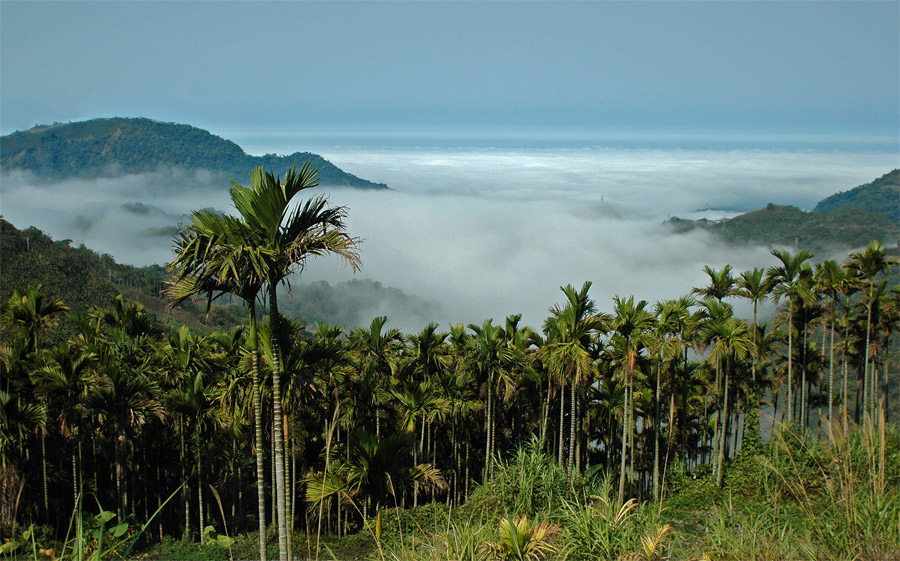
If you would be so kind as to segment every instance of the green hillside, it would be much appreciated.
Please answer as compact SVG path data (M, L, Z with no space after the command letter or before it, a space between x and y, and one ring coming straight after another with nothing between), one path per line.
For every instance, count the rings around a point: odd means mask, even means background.
M896 169L870 183L856 187L850 190L837 193L820 201L813 210L813 212L824 213L833 212L843 207L851 207L863 209L876 214L881 214L895 222L900 222L900 169Z
M237 307L217 306L207 318L204 314L206 307L190 302L175 311L165 310L165 301L160 298L166 272L158 267L137 268L116 263L110 255L98 253L84 246L72 247L71 240L54 240L35 227L21 230L0 217L0 301L6 301L16 289L22 291L40 284L47 295L60 299L74 312L85 314L94 306L107 307L111 298L120 293L130 300L139 302L162 324L185 324L200 332L232 327L244 320L244 313ZM58 334L62 339L75 331L75 325L65 319Z
M897 214L900 207L897 191L897 169L872 183L824 199L810 213L792 206L777 205L772 203L761 209L745 213L730 219L712 220L703 219L695 221L674 217L665 223L676 233L683 233L698 229L706 230L725 241L734 244L754 244L772 246L793 246L806 248L816 251L825 251L833 249L845 250L864 246L873 240L880 240L889 246L894 246L900 239L900 224L889 216ZM894 193L893 197L888 196L892 188ZM857 193L853 196L841 196Z
M252 169L261 165L277 175L283 175L290 165L308 161L318 169L321 186L342 186L365 189L387 189L386 185L365 180L344 172L320 156L306 152L282 156L271 154L260 156L248 156L237 144L190 125L159 122L144 118L110 118L79 122L37 126L29 130L16 132L0 138L0 166L4 170L28 170L39 176L57 180L72 177L93 177L154 171L161 166L180 167L191 170L202 169L223 174L240 182L246 182Z
M139 302L162 324L185 324L202 333L229 328L243 323L246 312L239 299L226 297L216 300L207 316L205 300L187 301L175 310L167 310L161 291L168 276L164 269L158 266L139 268L116 263L110 255L98 253L84 246L72 247L71 240L54 240L36 228L21 230L0 217L0 302L7 300L15 290L24 290L41 283L46 294L60 299L75 312L86 313L94 306L106 307L112 297L120 293L130 300ZM390 312L392 316L411 318L418 323L426 324L433 319L435 305L372 280L362 279L332 285L323 281L308 284L296 283L281 304L281 312L288 317L310 325L319 321L350 328L369 324L373 317ZM59 331L59 336L64 337L75 332L75 325L65 321Z

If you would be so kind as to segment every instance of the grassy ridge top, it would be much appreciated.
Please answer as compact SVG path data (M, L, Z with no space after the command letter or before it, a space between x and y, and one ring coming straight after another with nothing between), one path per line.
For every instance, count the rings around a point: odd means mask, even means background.
M283 175L290 165L308 161L319 170L320 184L328 186L341 186L365 189L387 189L386 185L365 180L341 170L320 156L305 151L283 156L269 154L262 156L249 156L235 143L190 125L160 122L144 118L108 118L80 122L37 126L29 130L16 132L0 138L0 164L4 170L28 170L40 176L52 179L107 176L122 173L139 173L152 171L161 166L180 167L193 170L202 169L223 174L240 182L246 182L252 169L261 165L277 175Z

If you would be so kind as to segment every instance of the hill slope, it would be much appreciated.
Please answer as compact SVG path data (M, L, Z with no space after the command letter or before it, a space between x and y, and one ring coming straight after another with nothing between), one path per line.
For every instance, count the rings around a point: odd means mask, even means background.
M180 167L191 170L204 169L246 183L253 168L261 165L277 175L283 175L290 165L308 161L318 169L321 186L342 186L365 189L387 189L386 185L365 180L344 172L320 156L306 152L282 156L271 154L260 156L248 156L237 144L190 125L159 122L144 118L110 118L35 127L29 130L16 132L0 138L0 166L4 170L28 170L39 176L57 180L72 177L93 177L153 171L161 166Z
M820 201L811 213L795 207L771 204L761 209L745 213L730 219L712 221L705 219L694 221L674 217L665 223L676 233L683 233L699 228L710 232L722 240L735 244L749 243L772 246L796 246L818 251L837 249L844 250L861 247L876 239L892 247L900 238L900 223L891 216L900 213L900 196L897 185L898 169L869 184L858 187L849 192L837 194Z
M60 299L75 312L86 314L92 306L107 307L111 298L120 292L129 300L140 302L162 324L184 324L202 333L243 324L247 312L238 298L219 298L206 315L206 301L187 301L176 310L168 310L161 293L167 273L158 266L139 268L116 263L111 256L97 253L83 246L71 247L71 240L55 241L35 227L21 230L0 217L0 302L6 301L15 290L23 291L40 283L46 294ZM369 324L376 315L389 315L395 322L399 316L413 325L426 325L438 310L435 304L367 279L362 279L331 285L323 281L293 286L292 295L285 295L280 310L288 317L309 324L319 321L350 328ZM63 338L75 332L75 325L65 319L57 333Z
M817 204L813 211L823 213L832 212L843 207L849 207L860 208L878 214L882 214L895 222L900 222L900 169L895 169L872 182L846 191L837 193L824 199Z

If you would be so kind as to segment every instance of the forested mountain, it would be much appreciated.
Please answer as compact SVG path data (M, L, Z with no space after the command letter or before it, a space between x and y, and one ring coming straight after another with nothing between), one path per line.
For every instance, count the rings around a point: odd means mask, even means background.
M900 169L895 169L870 183L856 187L850 190L837 193L822 200L814 207L813 212L824 213L833 212L841 208L848 207L860 208L876 214L881 214L895 222L900 222Z
M769 204L761 209L745 213L730 219L713 220L703 219L694 221L673 217L667 222L677 234L701 228L730 243L803 247L818 251L834 249L850 249L864 246L872 240L882 240L889 246L894 246L900 236L900 187L898 183L899 170L895 170L870 183L829 197L819 202L811 213L792 206Z
M260 166L277 175L283 175L290 166L308 161L319 170L320 184L324 186L342 186L365 189L388 189L386 185L365 180L343 171L318 155L306 152L282 156L275 155L251 156L235 143L190 125L160 122L144 118L109 118L79 122L37 126L29 130L16 132L0 138L0 164L3 170L28 170L40 176L56 180L72 177L93 177L153 171L160 167L179 167L190 170L205 169L245 183L252 168Z

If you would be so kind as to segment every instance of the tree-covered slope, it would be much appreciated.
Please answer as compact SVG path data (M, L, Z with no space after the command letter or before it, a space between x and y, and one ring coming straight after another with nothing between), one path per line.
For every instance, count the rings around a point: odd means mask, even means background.
M808 212L792 206L769 204L764 208L742 214L733 218L713 221L705 219L694 221L674 217L666 222L677 234L699 229L708 231L724 241L735 244L755 244L771 246L796 246L818 251L836 249L845 250L864 246L873 240L880 240L889 246L894 246L900 238L900 223L888 216L892 213L897 214L900 203L897 193L897 169L872 183L842 194L857 192L863 195L840 199L841 192L818 203L814 211ZM894 198L875 193L889 193L894 188Z
M895 222L900 222L900 169L895 169L870 183L837 193L824 199L817 204L813 212L824 213L833 212L841 208L848 207L860 208L876 214L881 214Z
M72 311L86 314L92 306L107 307L112 296L121 293L128 299L139 302L163 324L185 324L200 332L229 328L243 323L246 312L238 298L218 298L207 315L205 300L187 301L175 310L168 310L162 292L168 274L159 266L140 268L116 263L110 255L98 253L84 246L72 247L71 240L54 240L35 227L21 230L0 217L0 302L7 300L15 290L23 291L40 283L47 295L61 299ZM365 279L333 284L321 281L308 284L296 283L280 305L285 316L310 324L320 321L349 328L369 324L374 317L387 314L394 318L406 319L411 324L424 325L433 319L437 305L374 281ZM65 320L60 331L63 336L74 332L75 325Z
M0 164L3 170L28 170L39 176L55 179L74 177L93 177L153 171L161 166L201 169L223 174L242 183L247 182L252 168L262 165L271 172L282 176L291 165L308 161L319 170L320 184L327 186L343 186L367 189L387 189L386 185L365 180L341 170L320 156L306 152L282 156L271 154L260 156L248 156L237 144L190 125L159 122L144 118L111 118L35 127L26 131L19 131L0 138Z

